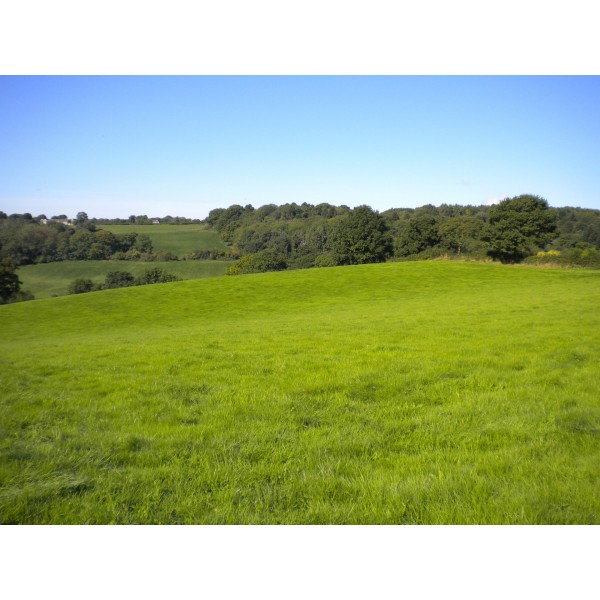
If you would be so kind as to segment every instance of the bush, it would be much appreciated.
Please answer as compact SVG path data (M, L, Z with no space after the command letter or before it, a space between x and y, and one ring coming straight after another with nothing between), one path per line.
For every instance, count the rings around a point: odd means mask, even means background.
M95 284L91 279L85 278L77 278L71 282L68 287L68 294L78 294L85 293L101 289L99 285Z
M314 265L316 267L327 267L336 266L337 264L335 257L330 253L324 253L319 255L315 258Z
M151 261L158 262L177 261L178 257L174 254L170 252L166 251L157 251L150 254L150 257L146 260Z
M131 286L135 284L135 279L133 275L129 272L117 271L107 273L105 280L104 287L105 289L109 289L125 287Z
M9 258L4 258L0 263L0 304L10 301L16 297L20 290L21 282L16 274L16 262Z
M234 275L284 270L288 267L284 258L275 251L270 249L266 249L253 254L248 254L227 268L225 274L228 275Z
M534 256L529 257L524 260L525 264L567 266L575 266L598 269L600 268L600 251L595 247L586 243L579 243L577 247L568 249L560 252L556 250L550 250L546 252L539 252Z
M219 249L211 249L209 250L196 250L187 254L185 257L186 260L228 260L240 258L238 254L234 254L230 249L223 250Z
M182 280L177 276L169 273L158 267L154 267L149 269L135 279L135 285L142 285L173 282Z

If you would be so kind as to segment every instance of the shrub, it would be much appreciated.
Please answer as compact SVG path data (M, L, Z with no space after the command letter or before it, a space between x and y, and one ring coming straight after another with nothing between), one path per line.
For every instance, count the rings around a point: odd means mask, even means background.
M131 286L135 284L135 278L131 273L122 271L115 271L107 273L105 280L104 288L109 289L125 287Z
M566 249L562 252L554 250L550 250L546 252L539 252L534 256L526 258L524 262L528 264L543 265L570 266L577 266L596 269L600 268L600 251L593 246L585 243L580 243L578 247Z
M94 283L91 279L85 278L76 278L69 284L68 289L68 294L78 294L85 293L93 291L100 289L100 286Z
M285 259L274 250L268 249L244 256L226 269L225 275L234 275L273 271L285 270L287 266Z
M202 250L196 250L187 254L184 258L187 260L225 260L238 259L239 255L228 248L225 250L218 249Z
M149 269L135 279L135 285L142 285L151 284L172 282L181 280L181 278L165 271L157 266Z
M315 258L314 265L316 267L327 267L336 266L337 264L335 257L330 253L324 253L319 255Z
M0 303L5 303L16 297L20 290L21 282L16 274L16 264L11 258L4 258L0 263Z

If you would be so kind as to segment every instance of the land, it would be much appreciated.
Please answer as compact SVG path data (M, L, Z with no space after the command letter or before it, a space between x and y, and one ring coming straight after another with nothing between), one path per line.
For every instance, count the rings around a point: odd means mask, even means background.
M66 295L70 284L74 279L81 278L91 279L95 284L102 284L108 272L121 271L129 272L134 276L140 275L147 269L156 267L184 279L194 279L224 275L226 269L230 262L225 260L184 260L190 253L208 250L223 250L228 248L216 232L207 230L205 225L103 225L102 229L115 234L124 234L128 233L145 234L151 239L153 250L160 252L168 252L178 259L166 261L104 260L74 260L24 265L19 268L18 276L22 283L22 289L29 291L38 299Z
M213 260L191 260L187 261L157 261L153 262L131 261L68 261L21 266L17 272L23 288L33 293L36 299L67 295L69 285L75 278L89 278L95 283L102 284L109 272L121 271L128 272L135 276L140 275L149 268L158 267L183 279L196 279L223 275L230 262Z
M102 225L101 229L117 234L129 233L146 234L151 238L153 249L157 251L170 252L182 259L187 254L200 250L209 250L216 249L225 250L227 247L216 231L207 230L206 225L171 225L156 224L152 225Z
M597 398L597 378L600 356L600 272L490 264L431 261L348 266L212 278L104 291L0 306L2 393L0 399L0 522L4 523L415 524L600 524L600 409Z

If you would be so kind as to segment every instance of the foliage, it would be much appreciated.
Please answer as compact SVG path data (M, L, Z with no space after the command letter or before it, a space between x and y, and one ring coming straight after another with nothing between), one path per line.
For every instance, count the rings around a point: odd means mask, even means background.
M527 257L524 262L528 264L537 265L550 265L570 267L582 267L587 268L600 269L600 250L594 246L581 241L577 247L567 249L563 251L552 250L539 252L534 256Z
M415 255L435 246L440 242L440 235L438 231L438 219L430 214L427 213L414 216L407 222L400 235L396 240L395 255L400 257L412 255Z
M165 271L159 267L151 267L153 268L146 269L144 273L135 279L135 285L141 285L161 283L167 283L181 280L178 276Z
M58 220L62 215L49 220L43 215L34 218L30 213L7 215L0 211L0 258L12 258L18 266L60 261L122 260L162 262L175 259L204 260L236 259L265 250L273 250L285 260L288 269L308 268L329 263L332 255L339 264L355 264L367 261L391 260L389 237L393 238L395 258L405 260L424 259L444 255L481 259L488 255L507 262L520 260L543 249L552 249L563 252L584 243L600 249L600 211L568 207L550 210L546 202L536 196L519 196L495 206L426 205L418 208L394 208L369 217L375 224L375 232L360 234L360 220L368 221L364 206L355 208L325 204L269 204L256 209L251 205L233 205L228 208L212 210L204 222L177 217L164 217L158 225L145 215L132 216L128 219L87 219L83 212L69 226ZM507 203L513 207L506 216L503 212ZM526 210L515 209L517 199ZM537 220L538 229L537 234L531 227ZM558 229L554 230L552 222L556 217Z
M600 248L600 211L573 208L549 209L546 201L534 196L519 196L517 204L531 208L532 202L540 208L537 233L531 228L539 214L535 211L527 217L527 211L513 210L516 215L507 220L497 216L505 207L447 205L389 209L378 215L385 224L385 237L391 235L394 242L394 256L406 260L424 259L445 255L485 259L489 255L504 261L518 260L539 250L541 244L559 250L576 247L577 243L584 241ZM226 209L214 209L209 215L205 224L223 233L233 256L242 256L270 248L285 258L289 269L306 268L327 263L333 255L337 264L356 264L366 259L378 261L391 259L386 241L381 251L372 252L370 246L374 241L346 231L352 221L358 222L365 207L349 208L345 206L336 207L328 204L311 205L290 203L279 206L272 204L258 207L234 205ZM559 230L553 229L554 215L558 214ZM349 240L353 237L361 241L353 246ZM518 251L510 247L511 239L517 244ZM318 258L325 253L329 258Z
M106 276L110 271L121 270L128 271L135 277L140 275L150 266L144 262L132 262L120 263L116 261L65 261L24 266L19 268L19 275L24 287L32 291L36 298L45 298L66 295L68 286L74 278L81 277L91 278L96 284L103 286ZM196 260L194 261L182 261L159 263L152 263L152 266L157 266L184 279L193 279L222 276L231 261L208 261Z
M104 260L116 257L140 256L144 253L148 254L152 252L152 242L146 234L129 233L117 235L105 230L97 230L91 222L85 220L77 220L74 227L51 221L46 224L29 219L22 215L15 215L15 217L0 221L0 258L10 258L18 265L22 265L72 260ZM81 219L84 213L79 213Z
M254 210L251 206L247 209L239 205L233 205L226 209L217 209L210 212L206 220L211 225L215 228L226 242L232 242L234 232L242 218L246 210L252 211Z
M184 260L230 260L239 258L239 256L235 254L229 249L225 250L217 249L210 249L206 250L195 250L191 252L184 256Z
M345 265L383 262L393 253L393 244L386 221L368 206L364 205L356 208L351 212L337 219L332 226L327 245L328 249L334 257L338 265Z
M2 304L8 302L12 299L16 298L20 290L21 282L16 273L16 266L12 260L8 259L2 259L0 262L0 303Z
M135 277L131 273L123 271L112 271L106 274L105 282L103 288L108 289L127 287L133 285L135 281Z
M235 275L273 271L279 271L284 270L288 267L285 261L275 250L268 249L262 250L256 253L246 255L228 267L225 272L226 275Z
M438 230L440 245L443 249L449 250L459 255L463 253L471 253L480 249L483 245L480 241L480 235L484 225L482 220L473 216L458 216L443 223L439 226Z
M317 256L314 263L314 267L329 267L336 266L337 264L336 258L330 253L322 253Z
M95 283L91 279L82 277L77 278L70 283L68 289L68 294L77 294L100 290L153 284L160 283L167 283L181 280L181 278L165 271L159 267L154 267L145 270L140 276L134 277L130 272L116 271L107 272L104 284Z
M519 262L529 255L533 254L536 249L542 249L552 241L557 227L557 215L556 211L549 209L548 202L540 197L531 195L523 195L512 198L508 198L490 208L487 227L483 231L481 238L490 244L489 255L503 263Z
M130 215L127 219L115 218L92 218L91 221L98 225L150 225L155 226L153 221L158 221L162 225L196 225L201 223L200 219L191 219L186 217L169 215L162 217L154 217L150 218L146 215Z
M77 278L71 282L68 288L68 294L80 294L98 290L100 287L99 285L94 283L90 278Z

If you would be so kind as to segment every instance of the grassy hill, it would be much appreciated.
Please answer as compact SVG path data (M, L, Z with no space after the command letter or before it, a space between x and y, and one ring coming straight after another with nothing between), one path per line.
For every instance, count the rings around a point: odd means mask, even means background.
M187 261L148 262L130 261L69 261L28 265L19 267L17 274L22 283L22 289L29 291L38 299L66 295L68 291L69 284L76 278L88 278L97 283L103 283L108 272L115 271L126 271L138 276L148 269L158 267L183 279L196 279L223 275L227 266L232 263L226 261L194 260Z
M100 292L1 306L0 523L600 523L600 404L598 400L598 371L600 355L600 272L557 270L460 263L425 262L339 267L191 281Z
M118 234L134 232L140 234L147 234L151 239L154 251L170 252L181 258L185 255L198 250L224 249L228 248L216 232L207 230L205 225L177 225L157 224L155 225L100 225L99 228Z

